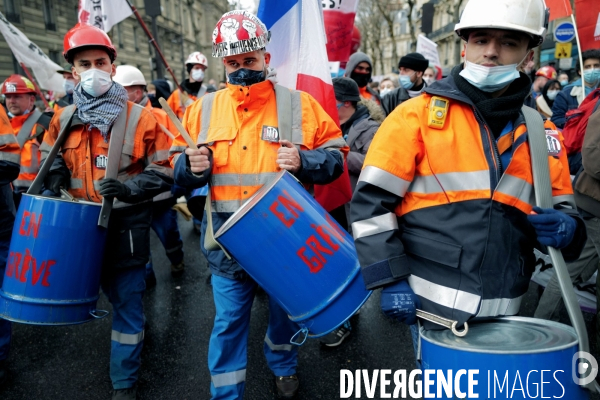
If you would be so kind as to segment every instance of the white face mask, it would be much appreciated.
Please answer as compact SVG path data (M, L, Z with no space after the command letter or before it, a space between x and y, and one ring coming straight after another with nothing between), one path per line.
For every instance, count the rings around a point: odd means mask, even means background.
M426 82L426 84L429 86L436 80L432 77L426 77L422 79Z
M561 90L548 90L547 93L547 97L551 100L555 100L555 99L560 91Z
M85 92L94 97L98 97L103 95L109 90L112 85L111 74L108 72L94 68L87 70L80 74L82 88Z
M380 96L382 97L386 95L392 91L392 89L390 88L385 88L380 90Z
M203 79L205 75L203 70L201 69L193 69L191 72L191 77L194 81L198 82L203 81Z
M74 89L75 85L71 80L66 80L66 78L63 82L63 88L67 94L72 94Z
M475 64L465 60L465 67L459 74L474 86L485 92L495 92L507 86L520 76L517 69L518 63L500 66L489 67Z

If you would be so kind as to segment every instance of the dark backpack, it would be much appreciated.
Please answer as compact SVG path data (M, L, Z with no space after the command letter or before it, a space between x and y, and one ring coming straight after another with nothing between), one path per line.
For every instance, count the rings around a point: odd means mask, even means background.
M591 92L583 101L578 108L567 112L565 118L566 121L562 132L564 139L564 145L569 157L581 152L583 142L589 118L593 112L595 112L600 104L600 87Z

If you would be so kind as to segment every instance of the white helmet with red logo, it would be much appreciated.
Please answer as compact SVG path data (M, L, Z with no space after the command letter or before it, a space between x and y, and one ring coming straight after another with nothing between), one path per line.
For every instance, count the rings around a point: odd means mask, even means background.
M200 52L192 52L188 57L185 63L186 65L191 64L200 64L208 68L208 64L206 56Z
M212 38L213 42L212 57L224 57L251 52L265 48L270 39L270 34L263 22L259 20L256 16L246 11L239 10L235 10L224 14L218 22L213 32Z

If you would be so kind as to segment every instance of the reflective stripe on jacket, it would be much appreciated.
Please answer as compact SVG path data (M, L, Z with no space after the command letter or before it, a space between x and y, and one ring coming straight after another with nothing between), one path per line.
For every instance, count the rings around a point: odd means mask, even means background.
M537 243L536 233L526 218L534 203L533 182L527 132L522 115L513 123L512 159L508 166L502 166L495 139L467 97L460 93L450 78L427 90L426 94L404 102L391 113L378 130L367 154L351 205L352 228L365 282L370 290L408 277L412 288L420 298L424 310L463 323L473 316L484 317L516 314L534 268L533 246ZM548 152L554 206L572 215L576 213L565 150L556 157ZM432 95L445 97L450 103L443 129L428 128ZM547 122L547 131L555 129L552 123Z
M11 182L17 178L20 169L19 167L21 155L21 150L18 143L7 115L4 108L0 106L0 240L10 239L16 212L13 197L13 192L11 186Z
M29 113L24 115L16 116L9 119L14 133L17 138L24 137L22 141L20 172L18 177L13 183L16 189L20 191L26 191L31 185L36 176L39 171L41 158L39 147L41 138L45 135L46 130L41 124L35 123L29 132L21 132L25 122L31 118L37 118L40 114Z
M141 197L147 200L158 194L170 189L171 169L168 160L168 144L155 119L149 111L131 102L127 102L128 117L117 179L127 183L129 187ZM75 197L99 203L103 198L98 192L100 181L105 178L106 162L110 143L105 142L99 130L81 122L75 113L66 139L61 148L60 156L55 159L51 170L67 168L71 176L69 192ZM50 128L40 148L44 160L55 141L62 125L68 122L70 114L75 106L59 110L51 121ZM122 207L130 205L116 200L115 207Z
M270 80L246 87L228 85L228 89L208 94L187 109L182 123L196 143L208 145L212 152L212 169L200 177L192 174L186 157L182 152L188 147L179 134L174 141L171 150L171 162L175 169L175 180L178 185L189 188L200 187L210 180L212 201L213 223L215 231L250 197L263 185L269 182L280 169L276 162L279 145L277 133L278 121L275 91ZM348 149L338 126L309 94L291 90L291 140L300 150L302 168L296 175L301 182L325 184L335 180L343 171L343 154L347 153ZM213 273L230 278L241 278L246 274L235 261L226 259L222 251L206 251L201 240L201 246ZM203 106L213 98L212 109ZM201 230L206 230L206 217Z

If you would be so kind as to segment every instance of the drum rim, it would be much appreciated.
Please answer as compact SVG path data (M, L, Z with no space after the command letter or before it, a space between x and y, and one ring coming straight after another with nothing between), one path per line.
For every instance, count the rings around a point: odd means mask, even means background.
M573 336L573 341L569 343L549 348L530 350L486 350L463 348L448 345L444 343L437 342L432 339L420 334L420 338L434 345L450 349L473 353L509 355L526 354L536 354L560 351L571 348L579 344L578 338L574 328L570 326L557 322L553 321L527 317L509 316L490 319L488 322L497 321L499 320L510 321L530 322L535 321L540 324L545 325L552 326L567 332ZM486 322L484 321L476 321L479 322Z
M278 172L274 179L270 182L264 185L259 189L249 198L227 219L214 235L215 239L217 239L224 234L242 219L242 217L272 189L275 185L286 173L290 175L295 179L295 177L285 170Z
M45 196L38 194L32 194L24 193L21 195L44 200L58 201L78 205L76 204L82 205L86 205L100 207L102 206L102 204L78 199L77 201L73 201L65 199L61 197L57 197Z

